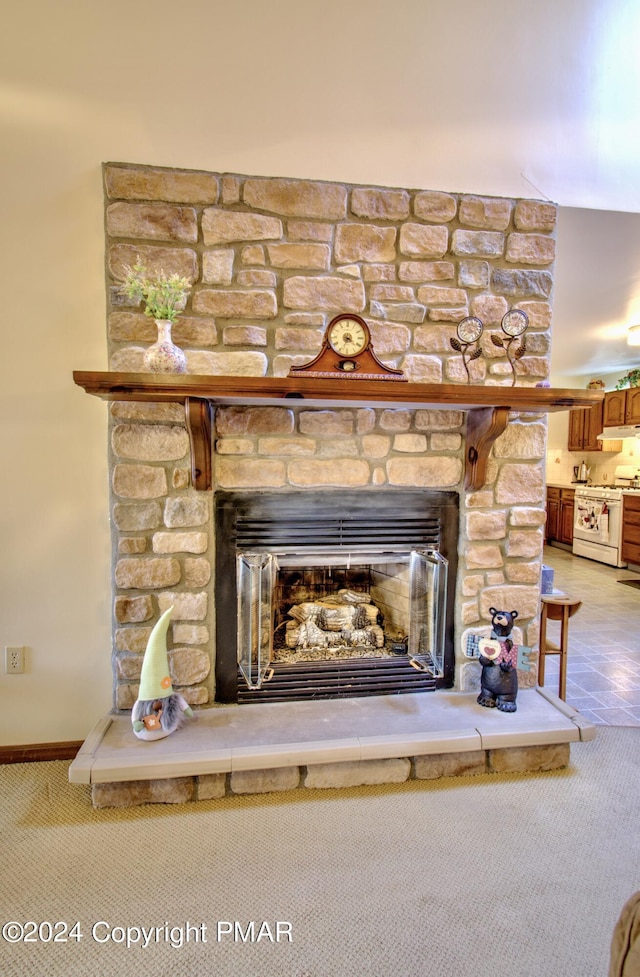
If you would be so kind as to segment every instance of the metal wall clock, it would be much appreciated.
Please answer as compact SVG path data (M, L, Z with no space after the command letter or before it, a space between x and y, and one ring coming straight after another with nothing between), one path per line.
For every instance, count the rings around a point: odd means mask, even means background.
M339 377L353 379L406 381L402 371L385 366L377 357L373 348L370 331L364 319L357 315L348 313L341 313L332 319L324 334L322 347L318 355L310 363L290 367L289 377L314 377L330 378Z

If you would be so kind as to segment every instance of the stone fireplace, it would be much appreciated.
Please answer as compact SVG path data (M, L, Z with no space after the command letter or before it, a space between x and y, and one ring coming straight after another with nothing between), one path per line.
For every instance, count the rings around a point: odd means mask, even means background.
M265 707L280 717L280 746L267 756L242 744L235 760L221 753L212 758L209 739L197 740L207 759L195 758L189 790L203 797L224 789L204 777L225 777L212 771L287 769L286 779L328 754L338 761L367 757L402 759L402 780L412 752L456 753L461 763L438 762L437 770L487 769L490 745L498 743L489 712L475 705L480 665L464 655L468 629L488 628L491 608L518 609L517 640L533 649L537 646L544 511L545 410L503 411L504 432L493 436L482 478L472 487L464 480L470 453L465 398L407 405L356 398L352 403L309 404L282 394L263 403L250 392L256 378L286 378L291 367L309 362L318 353L327 323L338 313L351 312L364 317L378 358L410 382L447 391L511 388L513 376L504 348L494 341L504 316L513 307L527 312L526 350L516 360L517 388L534 387L548 378L556 207L546 201L165 169L128 163L104 165L110 395L111 518L113 527L113 714L105 723L116 739L115 755L131 752L126 716L136 700L142 656L158 614L173 605L168 643L173 684L203 719L219 729L221 709L241 710L230 725L247 728L250 740ZM257 645L264 620L279 636L304 602L320 600L323 641L332 646L330 616L378 641L365 625L391 621L380 647L386 664L395 639L407 638L406 660L413 658L436 692L415 696L385 696L406 702L412 730L436 716L450 732L336 740L330 750L292 745L308 734L290 726L284 703L256 703L253 661L237 664L238 627ZM233 394L218 400L213 411L203 485L193 460L209 437L208 422L201 428L198 448L182 397L117 398L126 378L143 373L143 350L157 338L153 322L119 293L118 282L138 257L149 267L189 277L194 289L172 337L185 350L189 375L224 379ZM369 544L351 554L333 540L328 559L299 545L271 548L276 563L282 564L276 586L291 588L266 617L251 617L258 605L250 596L248 621L238 626L237 558L243 546L228 537L230 512L232 523L249 497L294 513L328 508L348 514L370 509ZM443 609L437 627L431 616L423 630L436 637L428 648L410 617L396 618L381 577L400 579L416 551L432 553L422 570L425 581L439 560L448 564L446 596L436 586L428 600ZM389 554L379 541L385 515L444 505L443 536L404 541ZM143 769L146 777L170 778L181 766L158 743L152 759L101 763L103 781L131 781ZM544 719L541 738L525 714L518 744L562 744L559 763L567 763L564 746L582 735L571 716L559 732ZM468 314L484 323L479 356L464 364L455 327ZM88 745L72 773L81 782L96 782L93 747ZM245 560L251 595L270 548L248 549L257 558ZM535 667L518 676L537 704ZM346 603L376 606L336 610L335 593L344 590ZM328 714L314 709L314 722L329 723ZM342 585L327 590L325 583L332 574ZM304 600L294 599L295 587L304 590ZM303 730L313 728L307 710Z
M517 305L530 317L525 354L517 363L518 385L534 385L548 376L556 208L547 202L164 169L112 163L104 168L107 243L109 364L113 371L141 372L144 347L155 339L155 325L125 300L116 288L125 267L140 255L147 265L188 276L194 284L189 306L174 328L174 340L186 350L189 373L238 376L286 376L291 365L308 362L319 349L326 322L340 310L364 314L378 355L387 365L403 370L409 381L463 383L466 379L461 355L450 344L460 318L477 315L485 325L481 356L470 364L473 384L511 385L511 372L503 351L490 340L506 311ZM460 639L466 628L488 623L490 606L518 608L524 642L535 646L544 519L543 498L546 423L544 415L515 415L494 446L483 488L468 493L463 486L464 411L456 409L395 409L367 407L312 409L289 401L280 406L221 406L214 414L213 492L197 492L189 482L189 442L181 406L169 403L145 404L121 401L111 405L112 516L114 535L114 692L116 709L127 710L134 703L142 653L156 615L172 603L171 656L175 683L194 706L206 706L216 700L215 493L245 491L355 493L393 497L394 491L453 491L459 499L458 573L453 583L453 687L464 692L478 684L477 665L463 658ZM522 674L522 685L532 684L534 675Z

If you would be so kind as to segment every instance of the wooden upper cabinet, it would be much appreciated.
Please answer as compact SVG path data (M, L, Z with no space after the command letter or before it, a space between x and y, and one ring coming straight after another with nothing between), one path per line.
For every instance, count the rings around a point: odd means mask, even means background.
M584 438L584 419L585 411L582 409L574 409L569 412L568 447L568 451L578 451L583 450Z
M626 423L640 423L640 388L630 388L626 390L626 409L625 413Z
M597 439L597 435L601 433L603 428L603 406L601 401L590 408L570 410L569 418L568 451L602 451L602 442Z
M605 393L603 420L604 427L640 423L640 387L613 391Z
M627 390L613 391L605 393L603 422L605 427L624 425L625 421L626 395Z
M597 440L597 436L602 433L603 427L603 403L601 402L586 410L585 411L584 450L593 451L602 451L602 442Z

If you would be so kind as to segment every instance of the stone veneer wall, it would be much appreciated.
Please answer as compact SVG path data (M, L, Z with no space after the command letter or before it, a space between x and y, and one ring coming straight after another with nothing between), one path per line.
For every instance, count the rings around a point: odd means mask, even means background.
M481 357L470 364L474 384L512 384L506 355L490 341L507 309L518 306L528 314L527 353L518 363L518 383L532 385L548 377L556 208L547 202L480 197L472 195L175 170L127 164L105 165L109 369L141 372L144 348L156 339L155 324L123 298L116 285L138 254L148 266L187 276L194 284L187 308L174 327L174 340L185 349L190 373L226 375L287 375L290 365L309 361L319 349L326 324L337 312L357 312L367 320L377 354L413 382L465 382L461 358L450 345L458 320L471 313L485 324ZM287 407L224 407L215 417L214 490L359 488L364 492L410 487L459 490L461 516L456 611L456 688L466 691L478 687L478 666L460 657L463 629L488 624L490 606L518 610L523 641L536 646L544 515L545 415L515 415L493 448L485 487L467 494L462 487L464 413L456 410L314 409ZM174 604L170 657L174 684L194 706L213 702L213 548L212 493L196 492L189 484L188 439L180 406L113 403L110 424L114 570L114 706L128 710L135 700L143 652L153 623L167 606ZM520 683L533 685L534 674L524 673Z

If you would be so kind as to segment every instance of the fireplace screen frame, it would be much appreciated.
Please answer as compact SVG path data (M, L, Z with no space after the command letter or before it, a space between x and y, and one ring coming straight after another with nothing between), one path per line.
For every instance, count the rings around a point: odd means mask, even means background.
M301 560L318 558L318 554L353 554L361 562L386 554L403 554L409 561L411 552L431 551L448 564L448 585L442 589L442 600L438 610L442 635L442 658L437 677L430 687L451 688L454 678L454 615L459 515L458 493L439 490L390 490L383 492L318 492L217 492L214 499L216 555L215 590L216 620L216 702L236 702L246 680L247 668L239 669L238 656L240 620L237 607L243 599L238 587L237 568L243 557L261 561L267 553L275 554L295 550ZM260 687L258 683L246 682L250 690ZM259 674L263 679L265 670L263 661Z

